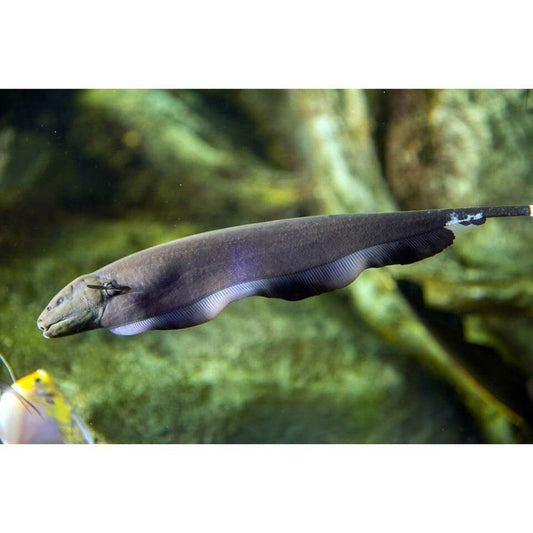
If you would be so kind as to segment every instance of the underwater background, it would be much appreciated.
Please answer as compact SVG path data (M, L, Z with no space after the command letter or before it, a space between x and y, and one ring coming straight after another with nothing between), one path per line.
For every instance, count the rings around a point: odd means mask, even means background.
M200 231L272 219L319 214L532 203L533 102L525 90L5 90L0 93L0 349L19 376L45 367L102 443L532 443L533 326L532 231L530 219L491 220L477 228L466 228L451 248L421 263L366 271L348 288L298 302L251 298L231 304L215 320L191 329L153 332L121 338L102 329L60 339L44 340L34 322L51 297L69 281L130 253Z

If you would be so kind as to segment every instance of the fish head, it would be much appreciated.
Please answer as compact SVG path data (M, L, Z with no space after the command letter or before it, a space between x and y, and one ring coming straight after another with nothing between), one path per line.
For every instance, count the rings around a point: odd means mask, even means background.
M43 400L50 400L56 395L58 390L52 379L51 375L45 369L39 369L31 373L16 380L12 387L16 392L20 393L23 397L32 402L43 403ZM51 403L50 401L44 402L47 403Z
M35 394L39 395L48 394L54 391L55 386L51 376L45 369L39 369L27 375L16 380L15 384L17 389L21 392Z
M67 423L70 419L70 408L51 376L45 369L39 369L19 379L13 384L13 388L38 406L49 416L53 418L60 423Z
M91 284L101 284L106 281L93 274L91 275L81 276L69 284L58 293L54 297L38 317L37 326L43 333L44 338L60 337L100 327L100 320L106 307L107 296L105 291L95 290L90 287Z

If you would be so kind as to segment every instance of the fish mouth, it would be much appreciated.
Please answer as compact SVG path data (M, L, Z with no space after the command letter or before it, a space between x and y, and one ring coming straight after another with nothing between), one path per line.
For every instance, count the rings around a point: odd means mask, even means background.
M37 321L37 326L42 332L43 337L48 338L46 339L68 335L72 331L71 327L72 321L72 314L55 322L47 324L44 324L40 317Z
M93 329L100 327L100 316L95 316L93 312L86 311L85 313L71 313L54 320L49 317L44 317L48 320L43 319L42 314L37 321L37 326L42 332L43 337L48 339L51 338L66 336L83 331Z

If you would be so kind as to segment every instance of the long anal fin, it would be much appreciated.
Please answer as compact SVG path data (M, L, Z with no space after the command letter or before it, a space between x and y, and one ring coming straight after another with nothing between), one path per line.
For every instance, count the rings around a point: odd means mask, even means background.
M439 229L395 241L389 242L371 247L365 250L368 260L368 268L397 264L410 264L432 256L438 254L453 243L454 239L454 233L448 229L444 228Z

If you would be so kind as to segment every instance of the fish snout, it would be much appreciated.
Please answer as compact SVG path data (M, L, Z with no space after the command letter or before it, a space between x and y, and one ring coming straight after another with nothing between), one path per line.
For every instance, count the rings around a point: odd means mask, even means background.
M37 327L42 333L43 337L48 338L52 337L51 331L54 327L56 321L53 316L50 315L46 308L38 317L36 323Z
M38 329L42 331L44 337L47 337L46 332L49 326L45 325L41 314L41 316L38 317L37 321L37 325Z

